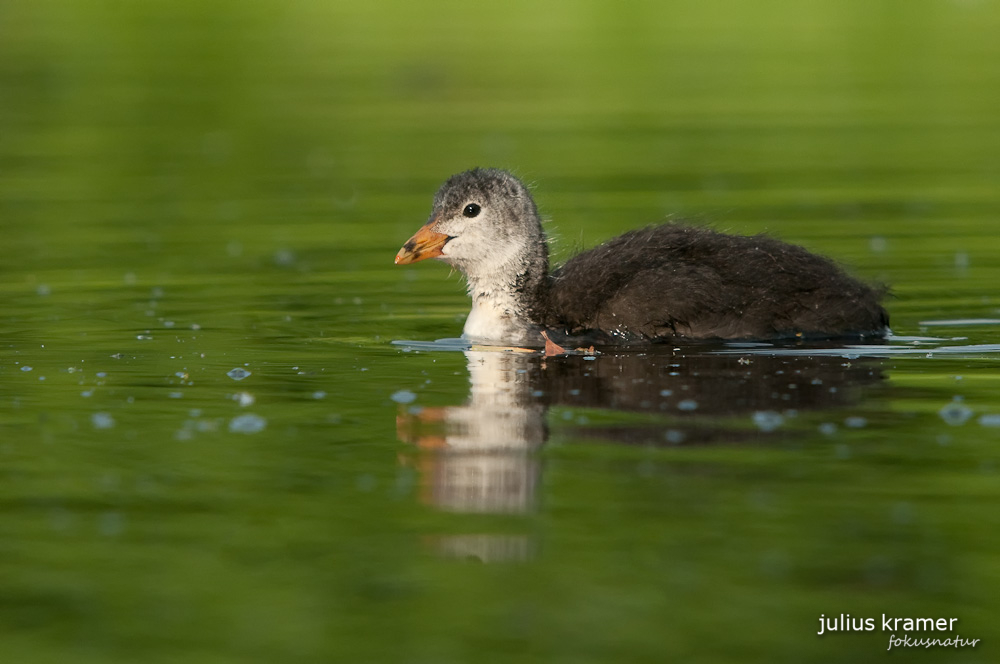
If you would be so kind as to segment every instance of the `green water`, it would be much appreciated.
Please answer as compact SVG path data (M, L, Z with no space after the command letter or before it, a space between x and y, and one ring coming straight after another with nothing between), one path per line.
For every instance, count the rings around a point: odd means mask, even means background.
M27 0L0 3L0 651L3 662L551 662L882 661L888 632L817 634L820 616L958 618L957 634L982 641L975 648L894 650L900 661L996 662L1000 590L1000 323L1000 306L1000 7L995 1L551 3L139 2ZM631 228L674 216L741 233L766 231L841 260L864 279L891 283L892 351L781 354L725 348L543 359L391 344L458 336L468 306L461 281L440 264L394 267L394 252L426 218L434 190L447 175L475 165L509 167L532 183L558 258Z

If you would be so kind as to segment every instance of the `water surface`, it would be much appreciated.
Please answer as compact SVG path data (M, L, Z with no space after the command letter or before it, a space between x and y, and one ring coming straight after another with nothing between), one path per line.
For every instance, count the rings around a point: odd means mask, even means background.
M0 655L10 662L616 661L867 661L883 657L889 636L880 631L817 636L820 615L958 617L958 634L983 640L975 649L907 651L905 661L995 661L1000 538L1000 351L1000 10L990 2L634 3L630 5L292 2L60 3L39 0L0 7L0 294ZM425 220L435 188L450 174L478 164L511 168L532 184L558 259L633 227L679 217L737 233L767 232L834 257L865 280L890 284L893 340L865 346L671 346L546 357L433 343L459 334L468 306L461 281L440 264L394 267L395 250Z

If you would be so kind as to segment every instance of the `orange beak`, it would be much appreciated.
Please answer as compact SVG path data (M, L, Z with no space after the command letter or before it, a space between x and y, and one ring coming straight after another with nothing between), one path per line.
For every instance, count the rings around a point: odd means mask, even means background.
M442 249L451 236L432 230L435 219L423 226L404 244L395 257L395 263L402 265L413 263L430 258L439 257L443 255Z

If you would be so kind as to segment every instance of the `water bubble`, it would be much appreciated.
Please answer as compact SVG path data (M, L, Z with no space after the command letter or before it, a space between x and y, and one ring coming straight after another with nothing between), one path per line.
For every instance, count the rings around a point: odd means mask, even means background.
M115 511L101 513L98 523L98 530L102 536L115 536L120 534L124 529L125 519L121 512Z
M99 412L92 414L91 419L92 426L96 429L109 429L115 427L115 420L111 414L104 412Z
M672 395L673 391L669 389L664 389L659 392L660 396L667 397Z
M981 416L978 421L981 426L992 427L1000 427L1000 414L987 414Z
M324 399L327 395L326 391L320 390L316 390L318 391L313 392L312 397L313 398L317 400Z
M242 380L248 377L253 374L251 372L240 367L236 367L225 374L232 379L238 381Z
M909 502L901 501L894 504L891 510L891 517L894 522L898 524L907 524L912 523L915 517L915 511L913 507Z
M780 578L786 577L791 566L788 554L783 551L776 550L772 550L764 553L760 558L759 565L762 574L769 577Z
M266 419L260 416L248 413L233 418L229 423L229 428L230 432L250 434L257 433L263 430L266 426Z
M682 431L674 429L669 429L665 432L664 437L666 441L672 444L680 444L685 439L685 435Z
M411 403L417 399L417 395L411 391L407 390L400 390L392 394L390 398L395 402L401 404L406 404Z
M24 365L26 366L23 366L19 369L23 372L28 372L32 371L32 367L30 366Z
M52 510L49 515L51 528L57 531L64 531L69 529L73 526L74 518L73 514L68 510L62 507L59 507Z
M821 423L818 428L821 433L828 436L835 434L837 430L836 424L829 422Z
M973 411L962 402L960 398L957 398L939 410L940 417L948 424L952 426L959 426L964 424L973 416Z
M753 414L752 418L754 423L761 431L770 432L780 427L783 423L784 419L782 415L774 411L758 411Z
M681 401L677 405L678 409L684 411L693 411L697 409L698 405L697 401L690 399L686 399Z
M276 251L273 258L275 264L282 267L287 267L294 264L296 260L296 253L290 249L283 248Z
M852 416L845 418L844 425L849 428L864 428L867 424L867 419L863 417L859 416Z
M255 402L255 397L248 392L243 391L232 395L233 400L237 401L238 405L242 407L247 407L251 405Z

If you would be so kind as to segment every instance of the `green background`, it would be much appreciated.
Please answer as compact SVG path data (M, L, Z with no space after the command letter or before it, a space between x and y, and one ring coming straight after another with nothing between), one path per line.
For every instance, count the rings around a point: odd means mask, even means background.
M954 344L1000 343L1000 325L922 326L920 322L998 317L1000 266L1000 4L992 1L634 2L9 1L0 3L0 654L8 662L616 661L868 661L885 657L882 633L816 636L819 615L957 617L960 635L983 640L975 649L898 652L907 661L995 661L1000 579L998 429L976 419L1000 412L997 348L959 356L878 359L887 378L844 410L802 418L790 433L749 445L633 446L588 442L566 423L579 412L553 408L534 509L510 516L448 513L420 500L421 473L397 435L398 390L412 390L418 406L459 406L470 396L466 359L461 353L406 353L389 341L458 336L468 305L462 283L441 265L393 266L395 250L427 217L433 192L449 174L477 165L510 168L532 185L558 258L640 225L681 217L740 234L766 231L842 260L864 279L892 284L889 311L896 334L960 337ZM530 543L527 559L480 566L437 555L435 536L505 532ZM228 422L247 411L267 419L263 432L231 433ZM975 416L949 426L938 412L958 395ZM864 416L868 425L823 436L816 426ZM636 416L612 410L587 417L631 427ZM253 373L238 384L225 374L236 366ZM749 415L724 424L752 430ZM232 398L241 391L256 401L245 408Z

